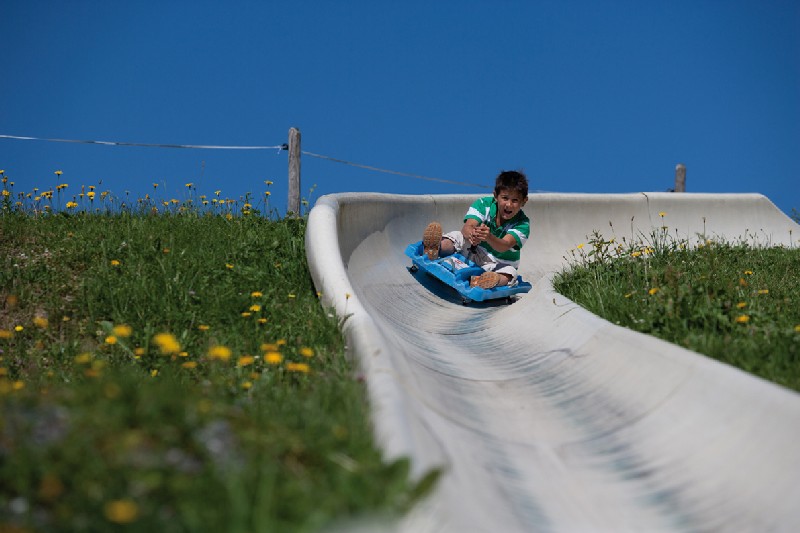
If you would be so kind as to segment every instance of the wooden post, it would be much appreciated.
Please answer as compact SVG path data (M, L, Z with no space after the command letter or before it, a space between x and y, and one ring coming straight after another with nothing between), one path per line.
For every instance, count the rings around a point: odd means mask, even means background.
M680 163L676 165L675 174L675 183L674 192L685 192L686 172L686 168L684 164Z
M300 213L300 198L301 164L300 160L301 150L301 136L300 131L296 128L292 127L289 131L288 142L288 150L289 154L288 163L288 193L287 216L291 213L298 217Z

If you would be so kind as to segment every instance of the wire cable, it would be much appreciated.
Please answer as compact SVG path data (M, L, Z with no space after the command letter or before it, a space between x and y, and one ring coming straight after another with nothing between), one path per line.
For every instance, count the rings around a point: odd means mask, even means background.
M465 186L487 189L493 188L485 185L471 183L432 177L396 171L384 169L372 166L352 162L306 151L300 151L304 155L324 159L364 169L391 174L425 180Z
M0 138L20 140L30 140L67 143L90 144L117 146L148 147L161 148L205 149L238 150L284 150L288 148L288 145L266 146L236 146L214 145L163 144L143 143L112 141L86 140L63 139L57 138L43 138L23 136L4 135L0 133Z

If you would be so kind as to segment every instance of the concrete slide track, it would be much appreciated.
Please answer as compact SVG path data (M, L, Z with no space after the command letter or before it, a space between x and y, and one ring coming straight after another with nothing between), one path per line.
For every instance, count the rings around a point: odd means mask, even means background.
M410 456L415 477L436 466L445 470L435 492L396 528L403 531L492 532L539 531L797 531L800 527L800 395L680 347L616 326L590 313L552 290L552 276L566 264L564 257L595 230L621 240L666 225L671 235L696 241L697 235L796 247L800 228L760 194L532 194L525 210L532 220L532 235L523 251L520 272L534 289L511 305L474 304L465 308L448 288L420 273L409 273L405 245L419 239L428 221L439 220L446 229L458 229L473 195L409 196L377 194L340 194L321 197L309 215L306 242L310 270L325 305L333 307L342 320L349 352L355 357L367 381L377 437L388 457Z

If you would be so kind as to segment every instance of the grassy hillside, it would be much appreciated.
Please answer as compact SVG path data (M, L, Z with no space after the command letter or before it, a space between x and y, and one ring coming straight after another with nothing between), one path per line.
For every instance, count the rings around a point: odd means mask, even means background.
M668 228L664 227L637 243L620 243L596 233L585 243L573 250L572 267L554 279L555 289L597 315L625 327L655 336L717 359L789 388L800 391L800 248L756 248L741 242L726 243L708 240L696 247L667 235Z
M142 205L133 213L124 209L96 214L87 208L53 211L16 207L8 200L0 217L0 531L109 531L122 526L131 531L311 531L351 516L405 511L434 478L415 486L408 479L408 462L385 463L373 440L363 385L346 357L337 321L321 307L306 268L303 219L269 220L246 208L234 213L173 206Z

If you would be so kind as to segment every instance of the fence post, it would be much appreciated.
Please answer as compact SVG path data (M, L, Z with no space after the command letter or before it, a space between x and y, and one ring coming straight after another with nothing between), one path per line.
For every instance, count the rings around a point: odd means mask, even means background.
M300 131L296 128L290 127L288 137L288 150L289 154L288 163L288 192L287 217L291 212L297 217L300 213L300 188L301 174L300 170L301 166L300 158L301 152L301 136Z
M674 192L685 192L686 172L686 168L684 164L680 163L676 165L675 174L675 183Z

